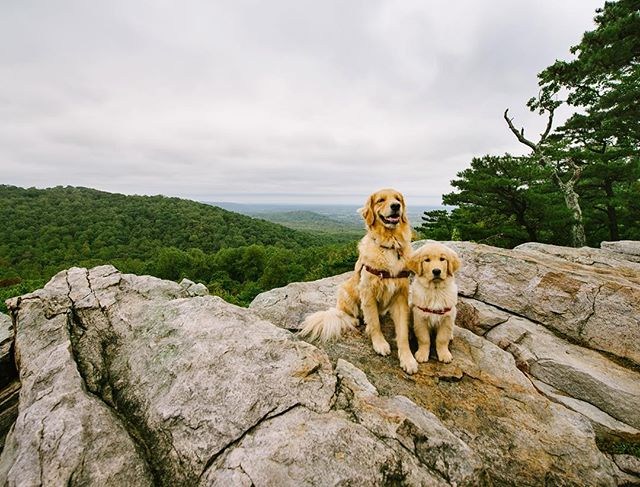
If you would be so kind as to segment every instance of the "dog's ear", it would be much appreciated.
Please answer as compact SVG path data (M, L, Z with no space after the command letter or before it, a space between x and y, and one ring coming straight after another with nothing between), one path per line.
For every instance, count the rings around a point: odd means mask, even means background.
M375 217L374 203L375 203L374 199L375 195L373 193L368 199L364 206L358 210L360 214L365 221L367 226L371 227L375 221L376 215Z
M423 274L422 258L417 252L413 252L407 260L406 266L409 271L419 276Z
M451 249L448 248L447 257L448 262L447 269L449 276L453 276L456 271L461 267L462 262L457 253Z
M398 194L398 199L400 200L402 207L401 219L402 223L406 223L408 222L406 214L406 207L403 195L402 194Z

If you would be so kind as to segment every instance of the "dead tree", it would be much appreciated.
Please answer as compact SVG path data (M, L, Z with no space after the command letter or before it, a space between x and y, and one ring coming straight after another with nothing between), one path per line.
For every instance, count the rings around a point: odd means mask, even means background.
M586 240L581 208L579 201L579 196L575 190L575 185L580 178L582 173L582 168L571 158L562 161L565 165L569 167L571 175L566 182L560 175L559 164L552 162L543 150L543 145L551 131L553 123L554 109L547 109L549 116L545 130L540 136L539 142L535 143L524 136L524 128L518 129L513 125L513 121L508 116L508 109L505 110L504 117L511 131L521 143L529 147L532 151L532 155L537 159L539 164L544 167L550 168L554 183L558 186L563 195L565 203L572 216L571 235L573 247L581 247L585 245Z

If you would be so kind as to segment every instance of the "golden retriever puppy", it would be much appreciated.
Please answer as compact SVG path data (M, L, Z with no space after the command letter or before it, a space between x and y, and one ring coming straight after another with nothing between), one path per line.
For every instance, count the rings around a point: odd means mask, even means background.
M449 350L449 343L453 337L453 328L456 316L456 306L458 294L457 286L455 282L454 273L459 269L461 262L457 254L451 249L437 242L428 242L414 252L410 260L409 267L415 274L410 287L410 304L413 315L413 329L419 345L415 357L418 362L427 362L429 358L432 331L435 332L436 348L438 360L447 363L451 362L452 356Z
M407 219L404 198L399 192L392 189L384 189L371 194L364 207L359 210L366 224L367 232L358 245L359 255L354 274L340 287L335 308L315 313L305 319L300 335L324 341L340 337L344 330L355 329L361 316L365 321L366 331L370 336L373 348L379 355L387 356L391 349L381 330L380 316L389 313L394 323L400 366L409 374L417 372L418 364L410 351L408 338L409 324L408 292L409 285L407 265L410 254L411 229Z

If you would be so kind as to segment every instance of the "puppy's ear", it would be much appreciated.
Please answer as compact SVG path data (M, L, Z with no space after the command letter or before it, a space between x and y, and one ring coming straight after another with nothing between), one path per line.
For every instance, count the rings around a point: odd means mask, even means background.
M407 269L420 277L423 273L422 258L418 254L414 252L407 261Z
M368 199L364 206L358 210L360 214L365 221L367 226L371 227L375 221L374 198L375 195L371 195Z
M448 249L448 253L447 257L448 263L447 269L449 276L453 276L456 271L461 267L462 262L457 253L451 249Z

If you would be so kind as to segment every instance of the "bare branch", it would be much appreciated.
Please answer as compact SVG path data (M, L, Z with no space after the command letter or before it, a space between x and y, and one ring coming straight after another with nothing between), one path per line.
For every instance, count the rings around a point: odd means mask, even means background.
M526 145L531 148L534 152L538 152L538 145L527 139L524 135L524 127L519 132L513 124L512 120L508 116L508 109L506 109L504 113L504 117L511 131L522 144Z

